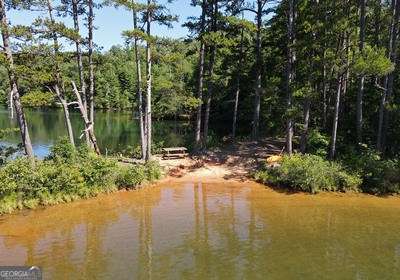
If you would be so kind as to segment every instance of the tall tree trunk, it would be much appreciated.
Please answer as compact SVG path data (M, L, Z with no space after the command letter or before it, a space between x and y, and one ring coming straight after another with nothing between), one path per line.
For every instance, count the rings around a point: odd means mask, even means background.
M136 92L137 90L137 103L138 101L137 108L139 116L139 123L140 131L141 147L142 159L144 160L145 159L146 151L146 138L144 125L143 102L142 88L141 65L141 60L139 52L138 44L138 40L136 36L134 39L134 47L136 67L137 85ZM133 16L133 23L135 31L138 28L137 23L137 12L134 8L132 12ZM135 1L133 0L132 3L135 4Z
M232 137L234 140L236 136L237 118L238 110L238 106L240 90L241 68L243 61L243 48L244 32L244 28L242 28L241 31L240 47L239 54L239 58L237 67L236 82L235 98L234 105L233 117L232 126Z
M216 50L215 46L213 47L212 47L209 64L208 74L209 80L207 86L207 93L205 105L206 106L205 111L204 117L203 138L203 146L206 147L207 145L208 134L209 126L209 119L211 104L211 100L213 92L214 87L213 83L212 78L214 71L214 67L216 54Z
M346 54L345 63L345 69L344 78L342 81L342 95L345 96L346 96L348 87L348 85L350 78L350 64L349 55L350 47L349 49L350 36L348 35L345 39L344 44L345 42L345 56Z
M362 143L362 134L363 112L363 101L364 87L365 75L361 75L359 78L359 83L357 95L356 110L356 125L357 139L358 143ZM359 46L359 50L361 54L363 53L365 40L365 24L366 18L365 14L366 6L366 0L360 0L360 23Z
M291 114L292 100L292 85L294 78L294 71L295 53L293 49L295 40L294 37L294 19L295 13L294 0L289 0L288 10L287 29L287 37L288 41L287 52L286 81L287 101L287 109L289 113L286 125L286 151L290 156L293 151L292 141L293 135L293 122Z
M322 40L323 40L322 61L322 87L323 109L323 117L322 115L323 129L326 130L327 128L327 114L328 104L327 97L329 85L330 84L327 79L328 74L327 71L327 61L326 57L327 47L327 39L326 41L328 22L328 10L327 5L325 5L324 12L324 21L323 36Z
M59 45L57 35L55 31L51 31L53 39L54 59L54 75L55 81L54 90L62 106L66 125L67 131L71 145L75 146L74 137L72 126L70 119L68 106L61 83L62 83L62 80L60 72L59 59ZM54 25L55 21L53 15L53 9L52 5L51 0L47 0L47 5L49 17L52 24Z
M236 83L235 95L234 104L233 118L232 123L232 139L235 139L236 137L237 120L238 110L238 106L240 90L240 76L238 75Z
M77 103L83 119L85 127L83 133L87 133L89 136L90 142L90 146L93 147L94 151L98 154L100 155L100 150L98 146L96 138L92 128L92 124L88 118L87 107L85 107L81 98L81 96L74 82L72 82L73 90L75 94L77 100L76 104Z
M325 85L326 87L324 93L325 102L324 115L324 119L325 123L324 127L326 131L327 129L328 117L328 109L330 104L332 104L331 99L333 98L333 94L330 93L333 93L335 81L337 84L337 81L338 77L335 78L335 70L332 66L330 72L325 72L325 77L326 81L327 81ZM337 41L337 43L335 53L335 57L337 57L343 49L343 36L341 36ZM325 71L327 71L326 66L325 64Z
M328 109L327 98L328 86L327 77L327 73L325 59L325 51L324 49L323 60L323 74L322 89L323 107L323 115L322 119L323 123L323 128L326 129L327 125L327 107Z
M81 88L81 97L83 105L86 109L86 114L87 112L86 89L86 84L84 76L83 62L82 57L82 52L80 38L75 41L77 63L79 76ZM78 35L80 31L79 25L78 10L78 0L72 0L73 18L74 26L74 30L75 30ZM85 134L86 144L90 147L92 147L91 144L89 133L85 130Z
M212 97L214 88L213 79L214 70L217 48L217 47L214 43L211 47L211 52L210 56L208 74L209 78L207 86L207 91L206 106L204 119L203 138L204 146L205 148L207 144L209 125L209 118L210 114L211 102ZM218 5L218 0L214 0L213 10L212 27L212 31L215 32L217 31L217 27Z
M197 90L197 96L201 103L202 102L203 94L203 85L204 71L205 49L205 45L203 37L205 27L206 7L206 0L203 0L202 4L202 8L200 32L200 43L199 60L198 65ZM197 148L199 148L201 144L201 122L202 108L202 104L200 104L197 109L196 121L195 136L195 143Z
M332 133L331 140L330 155L330 159L334 159L336 155L336 150L337 132L339 116L340 104L340 100L342 87L343 79L343 74L342 74L338 77L337 84L337 89L335 103L335 107L333 120Z
M147 135L146 155L145 160L148 161L151 159L152 133L151 104L152 78L151 65L152 67L151 54L151 44L149 40L147 40L146 45L146 83L147 87L146 104L146 137ZM148 8L146 23L146 32L148 37L152 36L151 35L151 20L152 14L149 6ZM152 1L148 0L147 3L150 7Z
M26 155L32 159L32 164L34 157L33 150L28 129L27 123L21 102L17 81L17 79L15 74L14 63L10 43L8 27L9 29L8 22L6 15L6 8L4 0L0 0L0 11L1 33L2 35L4 52L6 57L7 67L10 85L12 98L19 127L21 136L22 143L24 147Z
M387 131L389 123L389 113L387 109L393 92L394 71L385 77L385 90L383 94L382 94L379 111L378 129L377 142L377 148L379 152L385 153L385 144ZM397 57L397 48L398 28L400 13L400 1L392 0L392 19L390 29L389 41L388 50L388 54L391 61L396 65Z
M342 43L342 52L339 53L344 53L345 57L341 60L344 61L344 65L345 69L344 73L340 73L341 70L339 70L339 76L337 82L337 89L335 101L335 107L333 120L332 131L331 141L330 158L332 160L336 157L336 153L337 131L340 111L340 101L341 95L346 95L347 89L347 85L349 78L349 68L350 64L349 57L350 34L345 32ZM340 45L340 39L339 41L339 47Z
M310 112L311 108L311 98L308 94L304 99L303 108L303 127L300 140L300 150L302 154L306 153L307 147L308 138L309 130ZM318 92L318 83L314 82L313 83L314 67L315 51L313 50L311 56L313 60L312 59L309 75L309 81L310 89L312 88L312 84L315 83L314 88L314 92ZM324 87L326 87L326 85L323 81L322 86L324 92ZM313 34L313 39L315 39L315 34ZM325 96L326 92L322 95Z
M8 97L9 114L9 118L12 119L14 118L14 114L13 97L13 92L14 91L10 90Z
M387 136L387 132L389 128L390 112L391 114L390 109L387 108L390 104L392 100L393 91L394 77L394 73L390 73L388 78L387 85L387 92L384 109L384 117L382 138L381 143L381 147L380 151L383 153L387 152L386 151ZM397 60L397 54L394 54L393 62ZM397 52L396 50L393 52Z
M303 110L303 129L300 141L300 150L303 155L306 151L307 145L307 141L309 126L310 113L311 101L309 97L306 97L305 101L304 99Z
M387 104L387 97L388 79L388 75L387 75L384 80L384 82L385 88L381 96L379 107L378 118L378 123L377 142L377 150L381 152L383 152L382 138L384 122L384 117L385 107Z
M70 118L68 104L65 98L63 93L60 89L58 84L56 83L54 87L54 90L61 104L63 109L66 126L69 138L71 145L75 146L74 137L72 126Z
M374 15L374 26L373 24L374 32L374 42L376 46L380 46L381 44L382 23L382 5L380 1L377 1L376 5L375 5L373 13Z
M88 51L89 73L89 97L88 95L89 101L89 119L92 124L92 128L94 131L94 113L95 115L94 108L94 73L93 52L93 47L94 49L93 40L93 24L94 18L93 5L93 0L88 0L88 11L89 9L88 18Z
M261 37L262 17L263 13L262 6L262 0L257 0L257 14L256 16L257 20L256 43L256 71L255 88L254 111L253 115L252 132L252 139L257 141L259 134L259 127L260 107L261 97L260 97L262 89L262 68L261 45Z

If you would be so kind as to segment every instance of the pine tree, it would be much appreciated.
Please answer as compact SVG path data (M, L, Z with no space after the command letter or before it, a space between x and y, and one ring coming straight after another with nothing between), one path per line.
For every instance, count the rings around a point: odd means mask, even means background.
M44 22L49 29L43 33L49 34L53 41L53 51L54 55L53 72L54 83L53 85L54 91L60 102L63 109L67 131L71 145L75 146L74 136L69 112L68 103L65 96L60 67L59 63L60 59L60 52L59 50L60 46L58 40L57 27L63 27L64 33L65 33L66 28L62 25L56 23L53 12L54 8L53 8L51 0L46 0L45 6L47 7L48 14L49 18L49 22Z
M16 116L20 131L22 143L25 150L26 155L33 160L34 157L32 145L28 129L28 127L23 108L21 104L20 96L14 64L13 56L11 48L10 36L9 29L9 25L6 14L6 5L4 0L0 0L0 15L1 31L3 43L3 46L2 46L5 58L5 62L7 67L10 85L12 99L15 110Z
M387 109L391 100L393 92L394 75L393 71L385 77L385 89L382 95L379 110L378 130L377 139L377 149L382 153L384 153L386 149L386 137L388 128L389 120L389 113ZM397 58L397 53L398 27L400 15L400 1L396 1L394 0L391 7L392 15L389 32L388 56L392 63L396 64Z
M275 9L267 6L268 0L255 0L255 3L251 4L245 2L240 0L235 3L238 13L246 11L254 14L255 16L256 27L255 46L255 88L253 114L252 129L252 133L251 135L253 140L257 140L259 136L259 128L261 100L261 95L263 90L262 85L263 66L262 53L262 40L263 18Z
M95 112L94 95L94 84L95 80L94 73L93 50L94 50L93 36L93 32L94 26L93 27L94 15L94 4L93 0L88 0L87 7L88 5L87 27L88 25L88 53L89 75L89 90L88 94L89 104L89 119L92 124L92 130L94 130L94 125L95 121L94 116Z
M208 73L207 94L205 104L204 126L203 129L203 144L205 148L207 145L208 134L211 103L214 87L213 82L213 78L216 58L217 52L217 41L216 43L217 38L214 38L213 42L211 42L209 47L210 51L208 65ZM210 2L211 8L211 13L210 17L211 25L211 36L216 34L218 30L218 19L219 15L218 8L218 0L214 0Z
M290 110L291 110L292 104L293 95L292 91L294 78L294 65L296 58L294 50L295 36L294 26L295 16L295 4L294 0L288 0L287 23L287 55L286 78L287 104L287 108L289 112L286 125L286 151L290 156L293 151L292 143L293 133L293 127L294 125Z
M165 6L160 4L156 1L152 0L147 0L147 4L140 7L141 16L141 20L145 27L144 30L136 28L133 30L124 32L124 35L131 38L144 40L146 43L146 101L144 119L144 133L146 140L144 160L147 161L151 160L152 155L151 151L152 145L152 82L153 78L152 73L152 48L154 48L154 42L158 39L152 36L151 29L152 23L156 23L170 27L172 27L172 22L177 20L177 17L169 14Z
M357 139L358 143L362 143L362 133L363 111L363 100L364 90L365 76L360 74L359 81L359 86L357 94L357 101L356 107L357 105L356 118L356 123ZM360 28L359 35L359 50L361 54L363 53L365 42L366 17L366 0L360 0L360 25L359 30Z
M193 18L193 21L186 22L184 26L188 27L191 32L197 34L197 40L199 41L199 45L197 71L196 84L197 98L199 99L200 103L197 108L196 116L195 131L195 143L196 149L200 148L202 144L201 134L202 122L202 111L203 95L204 77L205 59L206 45L205 41L204 36L206 32L208 3L207 0L203 0L199 1L195 0L192 0L191 3L194 6L201 6L201 14L198 20Z

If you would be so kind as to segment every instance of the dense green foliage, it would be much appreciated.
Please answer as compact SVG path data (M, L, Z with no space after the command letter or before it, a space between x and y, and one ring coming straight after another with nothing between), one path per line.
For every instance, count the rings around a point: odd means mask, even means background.
M153 72L154 76L153 87L153 115L158 118L172 118L176 116L183 117L191 112L199 103L192 93L192 73L195 67L196 56L194 52L195 44L188 44L178 40L160 39L158 43L157 50L153 55ZM132 49L120 46L116 46L103 53L95 53L96 72L95 101L96 108L103 109L132 109L136 104L136 68ZM51 70L48 61L48 53L46 49L35 56L34 61L30 57L16 56L16 62L20 66L17 70L21 71L20 88L21 100L25 107L36 107L57 106L58 99L47 89L52 80L48 74ZM77 80L76 63L70 53L63 53L62 73L66 80ZM7 103L8 82L0 83L0 101ZM35 64L35 75L42 78L32 79L26 72L27 67L33 63ZM7 74L4 68L0 65L0 81L7 79ZM68 86L67 91L67 97L72 101L75 97ZM144 55L144 49L140 48L141 54ZM28 46L26 51L32 50ZM146 69L143 65L142 73Z
M310 154L314 154L322 157L326 157L328 153L328 149L330 141L330 137L321 133L317 130L312 130L309 135L308 138L307 145L308 149L307 149Z
M160 166L154 162L150 162L145 165L121 166L116 161L99 156L84 147L77 149L73 148L65 138L52 147L51 155L44 160L37 160L33 166L27 158L19 158L6 164L0 168L0 213L8 213L16 209L33 208L42 205L50 205L95 196L100 193L114 191L123 188L134 188L146 181L153 181L158 179L162 176Z
M361 184L361 180L358 176L347 171L339 163L327 161L317 155L306 155L296 154L292 156L284 156L281 163L277 166L271 167L266 167L262 170L255 173L255 178L261 182L287 188L291 190L308 192L312 193L316 193L320 191L342 191L357 190Z
M57 101L48 91L55 82L54 71L58 70L64 84L79 80L78 75L82 69L82 89L85 80L93 82L95 107L106 109L130 109L137 113L137 86L140 79L143 96L150 98L146 103L146 115L155 118L178 118L196 119L196 135L203 134L196 145L205 148L218 144L215 139L234 134L232 127L235 104L237 105L237 136L258 140L259 136L281 137L286 135L286 151L292 154L292 148L305 154L285 157L280 167L267 169L257 175L264 181L310 192L322 190L359 190L375 193L394 193L399 191L399 182L400 112L399 108L398 25L400 14L400 2L392 1L362 0L286 1L271 2L263 0L246 1L230 0L191 1L202 9L202 13L188 19L185 25L191 31L186 41L151 37L143 28L122 32L127 41L126 47L116 46L104 52L95 49L93 65L89 61L90 48L83 42L87 39L64 26L56 30L45 23L35 22L29 27L13 26L12 32L15 69L23 106L53 106ZM74 61L79 54L65 51L53 56L55 51L54 40L50 34L69 42L83 43L83 67ZM123 1L106 1L114 5L136 10L140 15L139 23L144 23L148 9L165 9L164 5L148 6L142 1L136 5ZM7 74L5 66L0 66L0 100L5 103L8 97ZM141 60L141 78L138 73L131 39L138 39L138 56ZM15 4L15 9L34 9L43 4L22 2L23 6ZM171 22L175 16L162 16L156 12L153 21ZM136 147L125 147L126 154L137 156L141 150ZM89 172L82 175L87 182L96 181L98 176ZM85 2L80 5L79 16L84 15L89 5ZM65 90L67 102L74 99L69 85ZM118 180L136 181L130 174L122 174ZM156 152L160 145L149 142L148 151ZM95 67L93 79L88 78L91 66ZM56 9L71 8L67 2ZM147 172L137 169L138 178ZM55 157L47 160L64 164ZM152 61L152 72L146 73ZM82 92L82 97L89 97L88 93ZM208 132L208 122L213 131ZM373 147L365 151L364 146ZM99 170L104 163L99 163Z
M345 157L342 161L361 176L363 182L361 186L362 191L375 194L381 194L400 193L400 163L398 159L384 159L376 152L370 149L366 149L362 152L355 152L350 156Z
M262 87L260 121L261 136L284 136L286 121L289 117L294 121L294 136L307 135L314 136L310 131L317 131L322 135L331 136L335 112L336 94L339 86L341 98L339 106L337 137L338 155L342 146L357 146L359 141L373 147L377 146L379 111L384 110L382 133L383 147L379 150L392 158L398 154L400 144L398 127L400 116L398 108L397 79L399 71L393 60L398 50L389 55L392 17L397 13L390 2L368 1L366 8L366 17L364 47L360 50L360 1L332 1L326 0L315 3L311 1L295 1L296 16L294 20L295 44L290 46L287 39L287 17L288 1L267 4L261 28ZM238 84L240 89L237 124L239 136L249 136L254 108L254 89L257 64L255 52L256 26L252 13L245 13L243 19L239 16L242 8L255 9L257 1L218 1L218 12L212 12L213 1L204 1L206 8L206 27L202 35L199 30L200 14L194 15L185 24L191 32L187 40L158 38L153 38L152 55L153 73L152 115L157 118L189 117L194 120L197 106L205 99L211 88L210 128L220 136L230 134L235 91ZM117 109L136 108L136 66L130 31L125 31L124 36L127 40L127 46L115 46L101 53L98 48L94 53L95 83L95 104L96 108ZM12 37L25 40L14 41L14 57L22 100L25 106L54 106L57 100L50 96L48 88L52 83L52 41L40 32L28 34L20 26L12 31ZM75 53L65 51L60 53L59 64L64 83L68 85L70 80L79 81ZM294 66L295 76L289 88L293 94L291 105L287 107L286 63L288 47L292 47L296 55ZM200 37L205 44L205 59L203 100L197 98L197 80ZM363 96L362 134L359 139L353 135L356 130L357 95L361 75L365 78ZM5 103L9 92L5 67L0 66L0 100ZM142 63L142 86L145 90L145 40L139 40L139 53ZM391 74L394 81L394 92L382 103L382 97L387 79ZM56 30L59 37L69 42L78 36L65 26L63 30ZM310 105L308 131L304 131L305 105L308 101ZM32 30L52 29L40 20L31 25ZM87 46L83 45L83 64L86 70L88 65ZM30 5L17 5L15 9L36 9ZM123 1L109 1L114 5L131 6ZM66 86L67 99L73 99L70 87ZM305 152L314 153L314 147L308 145ZM58 3L52 3L60 10L67 8L68 4L57 7ZM56 21L63 22L62 15L56 15ZM45 7L39 6L43 10L44 18L48 16ZM83 13L87 8L84 2L80 7ZM202 1L193 1L193 5L201 6ZM80 35L84 37L87 30L83 28ZM213 74L209 73L212 58ZM224 127L220 130L219 123L225 123ZM322 155L324 151L320 150L316 153Z
M33 91L31 91L23 96L21 99L22 104L26 107L44 107L51 106L55 103L54 96L51 92Z
M255 173L255 178L263 183L286 188L290 190L303 191L313 193L321 191L359 191L379 195L400 193L400 164L398 160L383 160L376 152L370 151L359 154L355 153L355 156L344 158L339 162L334 162L328 161L317 155L307 155L296 154L292 156L284 156L282 162L275 166L265 166L260 170Z

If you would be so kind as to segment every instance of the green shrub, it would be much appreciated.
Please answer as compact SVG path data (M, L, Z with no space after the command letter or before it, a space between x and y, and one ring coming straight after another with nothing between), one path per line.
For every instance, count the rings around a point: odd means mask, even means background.
M133 166L125 166L120 169L118 175L116 182L118 187L121 188L133 188L139 185L144 181L146 180L146 170L144 166L140 165L137 165Z
M307 152L311 154L317 155L322 157L326 157L330 141L330 137L321 133L317 130L312 130L309 134L307 140Z
M25 158L17 158L17 159L3 166L0 170L0 195L5 196L14 193L25 193L30 194L30 193L34 187L34 182L35 174L33 171L29 160Z
M80 170L80 166L76 164L57 163L51 162L43 162L40 166L36 171L37 177L42 179L37 181L37 185L41 186L40 191L40 197L44 193L48 193L52 194L60 192L66 193L70 194L77 193L86 185L85 179L83 175Z
M151 182L160 179L162 176L162 170L157 161L151 161L143 165L125 166L119 169L119 171L116 183L119 188L130 188L135 187L141 184L145 181Z
M23 200L38 198L42 201L40 198L44 198L60 192L68 194L78 193L86 184L78 166L73 164L67 164L49 161L37 161L34 167L31 166L29 160L25 158L21 158L9 163L0 169L0 180L1 184L0 191L0 197L4 197L17 192L19 198Z
M162 170L158 162L156 161L149 161L149 162L145 164L145 171L146 177L148 181L154 181L160 179L162 176Z
M23 207L22 203L20 203L20 201L18 198L18 194L16 193L12 193L12 194L2 197L0 197L0 214L3 213L11 213L13 210L18 209L22 209Z
M361 175L363 182L361 186L362 190L369 193L377 194L400 193L400 161L398 160L382 159L380 154L366 147L361 147L362 151L357 154L353 153L346 156L343 160L349 167Z
M65 140L60 140L52 149L51 155L43 161L37 160L33 166L28 158L19 158L0 167L0 213L9 213L15 209L34 208L40 205L50 205L95 196L100 193L113 191L123 187L134 187L146 181L152 181L161 178L161 169L157 162L150 162L145 165L138 165L119 168L116 161L100 156L84 147L76 150Z
M1 168L0 171L0 197L4 197L13 193L16 193L18 190L17 184L13 177L9 172L9 168L5 169L6 168Z
M357 175L351 174L345 170L339 163L330 162L316 155L306 155L296 154L291 156L284 156L280 165L275 167L266 167L256 173L255 178L261 182L283 187L298 191L303 191L312 193L316 193L320 191L338 191L357 190L361 183L361 179Z
M68 138L69 137L62 137L52 146L50 150L50 154L47 159L49 159L57 161L67 162L71 162L75 160L78 154L76 149L75 148L70 142Z
M116 172L116 161L99 156L94 153L89 153L85 158L81 159L80 167L80 171L82 175L87 186L91 187L102 186L106 187L110 187L114 184Z

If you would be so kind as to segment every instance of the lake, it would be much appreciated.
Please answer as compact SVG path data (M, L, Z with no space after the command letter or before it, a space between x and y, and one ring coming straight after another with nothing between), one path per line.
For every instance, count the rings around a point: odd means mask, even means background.
M133 119L131 112L127 111L120 112L112 111L96 111L95 120L95 132L98 142L103 153L107 151L120 151L125 149L129 146L134 147L140 144L140 132L138 120ZM63 136L67 136L63 112L61 109L36 109L26 108L25 111L35 155L41 157L48 155L49 149L57 139ZM153 136L156 143L163 141L165 146L179 146L184 144L184 136L192 132L191 126L189 122L161 121L153 120ZM71 111L71 121L77 143L82 142L79 138L82 132L83 124L80 114L76 111ZM0 129L14 127L18 127L17 123L15 119L10 119L8 110L4 107L0 107ZM0 144L10 145L15 145L21 142L19 131L0 141Z
M0 217L0 265L36 265L41 267L44 273L44 279L400 279L400 198L383 198L354 194L320 194L316 195L280 193L254 183L213 182L208 183L172 181L135 191L116 193L82 201Z

